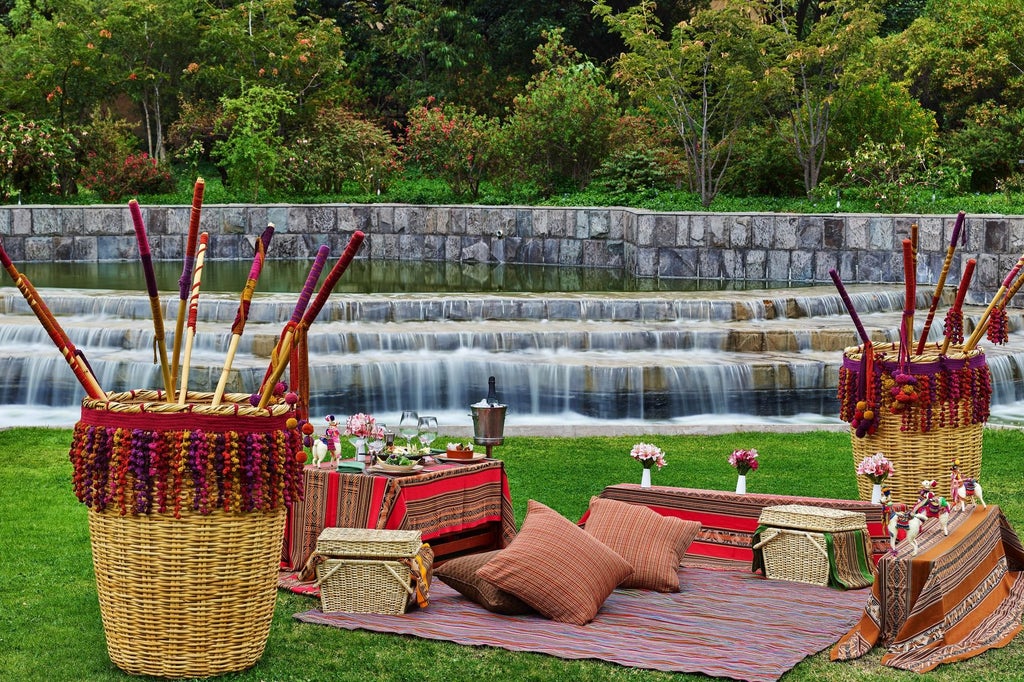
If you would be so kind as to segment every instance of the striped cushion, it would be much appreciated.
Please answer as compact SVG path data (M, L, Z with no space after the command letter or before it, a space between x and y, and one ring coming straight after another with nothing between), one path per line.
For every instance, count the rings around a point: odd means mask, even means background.
M477 572L478 576L527 603L544 616L556 621L582 625L591 621L617 585L631 573L632 569L627 561L582 529L547 506L529 499L526 517L516 538Z
M700 530L700 523L661 515L642 505L635 505L615 500L593 497L591 501L585 527L586 531L616 552L632 565L634 573L622 583L622 587L654 590L661 592L678 592L680 588L678 572L682 558Z
M493 550L486 552L467 555L448 560L434 570L434 576L466 597L488 610L498 614L513 615L534 613L533 609L527 604L513 595L498 588L476 575L476 571L502 550Z

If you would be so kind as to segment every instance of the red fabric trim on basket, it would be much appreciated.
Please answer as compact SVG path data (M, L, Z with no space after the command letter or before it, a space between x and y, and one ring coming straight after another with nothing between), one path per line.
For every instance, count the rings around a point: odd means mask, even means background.
M188 412L167 413L149 412L136 413L116 412L105 410L94 410L83 407L80 421L86 425L108 427L168 431L180 430L185 431L205 430L210 431L228 431L261 433L285 430L287 420L290 415L245 417L236 415L207 415Z

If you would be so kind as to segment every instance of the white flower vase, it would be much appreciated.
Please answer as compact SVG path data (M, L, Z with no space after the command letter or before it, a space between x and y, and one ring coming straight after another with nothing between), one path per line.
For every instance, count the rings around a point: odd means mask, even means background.
M746 475L741 473L738 477L736 487L736 494L746 494Z
M643 488L651 488L651 468L644 467L642 471L642 477L640 485Z
M356 461L361 462L365 462L367 459L367 444L365 438L354 437L349 439L356 451Z
M873 504L881 504L881 483L873 483L872 490L870 502Z

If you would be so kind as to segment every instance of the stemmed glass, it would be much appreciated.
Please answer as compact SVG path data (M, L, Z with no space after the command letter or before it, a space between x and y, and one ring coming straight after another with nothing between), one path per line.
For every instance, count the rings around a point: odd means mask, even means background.
M411 455L412 449L411 441L418 433L418 429L419 419L418 414L414 411L403 411L399 423L399 432L407 441L407 449Z
M429 446L438 436L438 422L436 417L430 416L424 416L419 418L418 423L418 438L424 448L429 450Z

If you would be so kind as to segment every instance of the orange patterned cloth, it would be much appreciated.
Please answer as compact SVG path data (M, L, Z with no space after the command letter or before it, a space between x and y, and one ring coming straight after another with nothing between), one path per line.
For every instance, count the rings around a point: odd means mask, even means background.
M948 536L943 535L939 521L928 521L918 537L919 551L914 557L911 545L899 545L897 555L886 554L876 565L877 577L862 618L831 650L831 660L846 660L860 657L879 644L888 650L880 661L884 665L923 673L941 664L970 658L991 648L1005 646L1021 629L1021 618L1024 611L1024 581L1020 580L1024 564L1024 547L998 506L985 507L973 507L951 513Z

